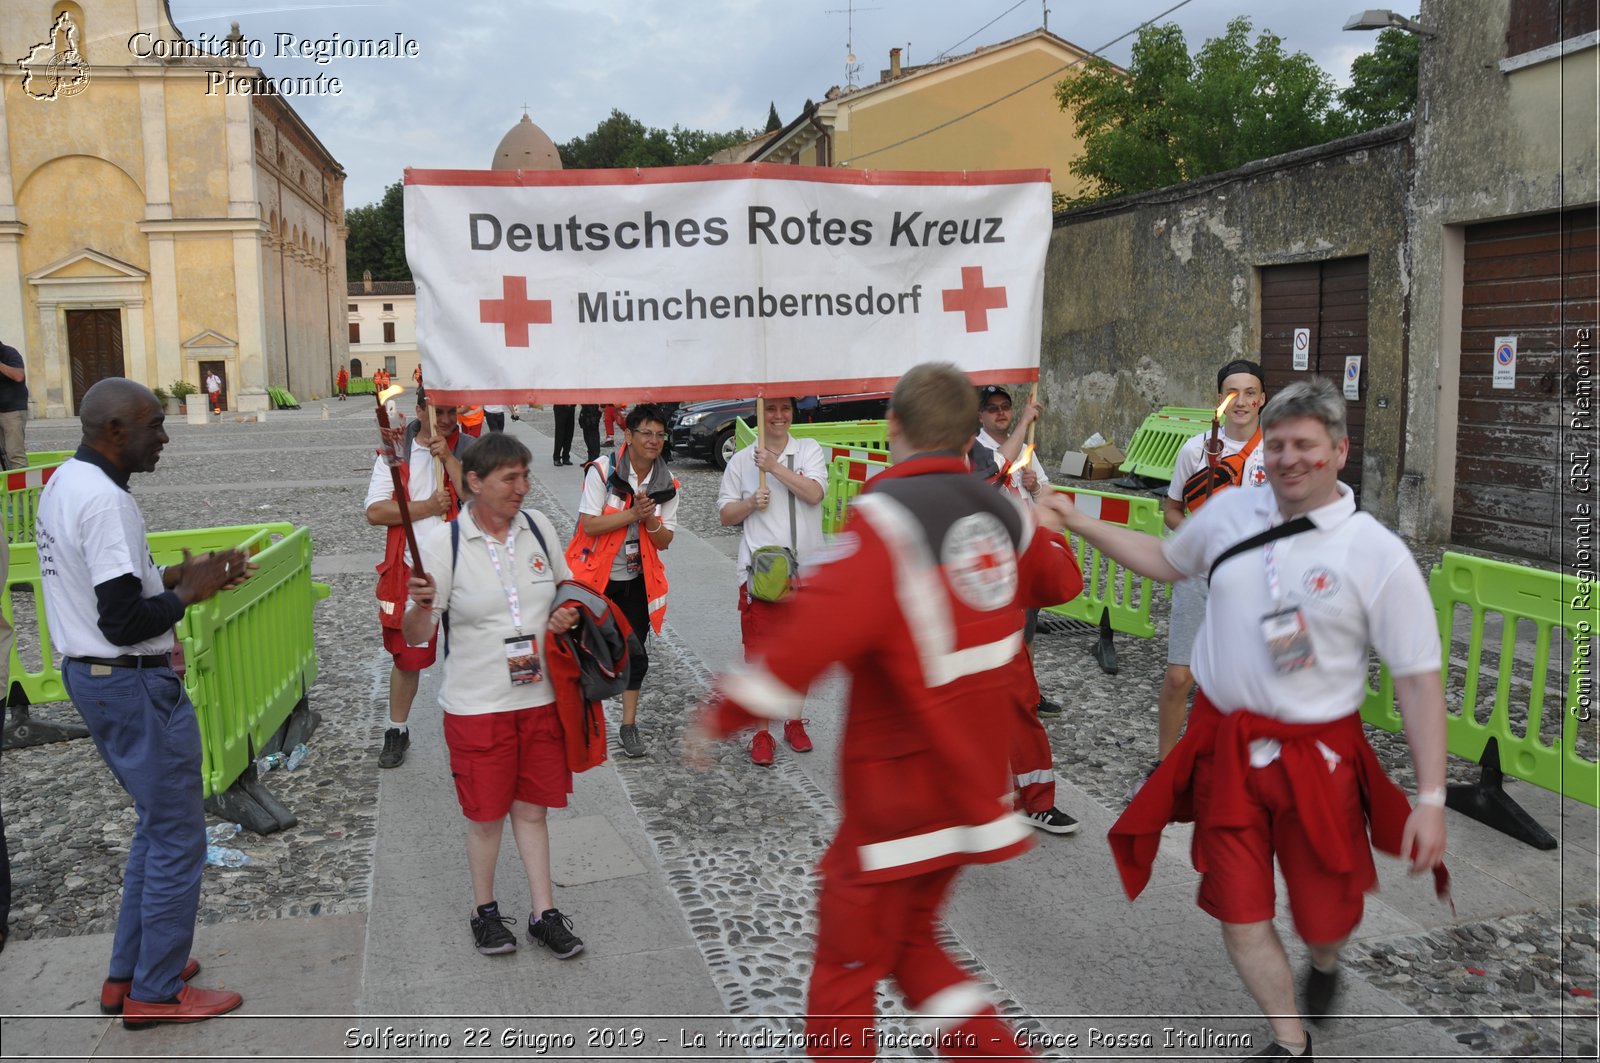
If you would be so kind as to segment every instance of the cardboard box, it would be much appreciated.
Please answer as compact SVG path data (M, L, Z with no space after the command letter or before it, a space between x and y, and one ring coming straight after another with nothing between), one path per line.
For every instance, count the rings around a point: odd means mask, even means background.
M1118 475L1121 464L1126 460L1126 455L1114 445L1107 444L1081 452L1067 452L1062 458L1061 471L1064 475L1095 480L1112 478Z

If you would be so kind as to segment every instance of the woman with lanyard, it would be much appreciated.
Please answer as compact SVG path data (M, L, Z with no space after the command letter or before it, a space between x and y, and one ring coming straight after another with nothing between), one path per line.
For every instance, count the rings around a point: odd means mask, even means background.
M488 955L515 952L514 918L502 916L492 893L504 822L509 815L533 901L527 937L566 960L584 948L569 920L554 906L546 810L565 806L573 786L546 664L546 639L571 628L579 620L575 607L552 611L557 584L569 575L563 554L545 545L562 542L545 514L521 509L529 487L530 451L512 436L492 432L470 445L461 456L464 481L472 498L458 520L435 529L421 545L424 571L410 579L411 606L404 617L404 634L411 644L426 644L442 618L448 617L447 647L438 702L445 713L444 732L459 801L468 821L467 854L475 896L470 925L478 952Z

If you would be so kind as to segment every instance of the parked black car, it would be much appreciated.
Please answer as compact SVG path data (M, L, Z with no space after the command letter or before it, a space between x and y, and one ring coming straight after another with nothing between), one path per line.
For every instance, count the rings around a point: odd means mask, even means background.
M674 413L670 429L671 445L674 457L688 456L706 460L719 469L725 468L736 449L734 425L735 417L754 423L755 399L737 400L711 400L684 404ZM881 419L885 417L889 398L889 393L819 396L816 409L797 412L797 422L831 422Z

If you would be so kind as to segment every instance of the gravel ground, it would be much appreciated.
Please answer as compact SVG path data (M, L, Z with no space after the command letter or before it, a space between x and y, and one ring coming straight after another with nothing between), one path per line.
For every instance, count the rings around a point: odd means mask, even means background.
M385 676L371 654L372 578L362 569L382 548L382 536L359 517L374 445L369 412L351 403L323 422L318 405L260 423L198 429L179 423L157 473L135 478L134 489L152 530L284 520L311 527L320 564L333 559L332 596L316 608L321 674L310 698L323 720L300 771L267 775L268 786L300 817L300 826L264 839L246 835L238 842L254 862L241 870L207 869L200 918L209 923L367 909ZM725 769L690 778L663 754L617 767L729 1004L753 1016L792 1010L806 970L812 884L803 869L825 839L833 801L782 761L768 774L739 770L744 752L731 746L719 751ZM1350 969L1450 1030L1469 1055L1510 1058L1561 1054L1595 1054L1596 951L1596 908L1592 896L1571 907L1461 924L1411 937L1369 941L1351 949ZM133 810L88 741L6 751L0 778L16 887L11 929L20 939L110 931ZM1080 624L1051 623L1035 647L1041 686L1069 709L1049 723L1060 774L1115 808L1153 755L1156 697L1165 658L1164 641L1117 637L1120 673L1104 675L1089 654L1095 635ZM669 632L640 709L660 749L676 749L682 710L700 697L707 671ZM679 525L733 555L739 539L715 515L718 472L704 462L684 458L673 465L683 485ZM1403 738L1372 731L1379 758L1398 781L1411 782ZM70 449L76 426L58 422L29 426L36 449ZM524 411L525 421L548 436L553 424L548 411ZM37 717L73 720L70 705L36 706ZM1474 781L1477 767L1452 758L1451 779ZM556 512L575 510L575 498L544 497L539 503ZM1159 595L1154 608L1159 629L1165 626L1166 603ZM782 852L784 860L762 864L750 854ZM1429 565L1440 551L1423 547L1418 560Z

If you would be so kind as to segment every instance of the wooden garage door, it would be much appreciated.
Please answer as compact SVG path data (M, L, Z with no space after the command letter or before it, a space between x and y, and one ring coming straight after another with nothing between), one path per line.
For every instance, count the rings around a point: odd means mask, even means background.
M1362 357L1358 399L1349 402L1347 412L1351 449L1341 479L1359 492L1361 487L1365 410L1368 373L1368 258L1364 256L1261 268L1261 353L1268 398L1288 384L1311 375L1324 376L1342 388L1347 356ZM1293 345L1295 329L1309 329L1308 369L1294 370Z
M1460 545L1561 562L1563 541L1570 547L1576 538L1556 534L1561 476L1562 395L1577 385L1564 370L1563 354L1575 344L1581 329L1595 330L1597 293L1597 210L1589 208L1475 225L1466 229L1454 512L1451 539ZM1512 389L1492 387L1495 339L1516 336L1516 375Z

